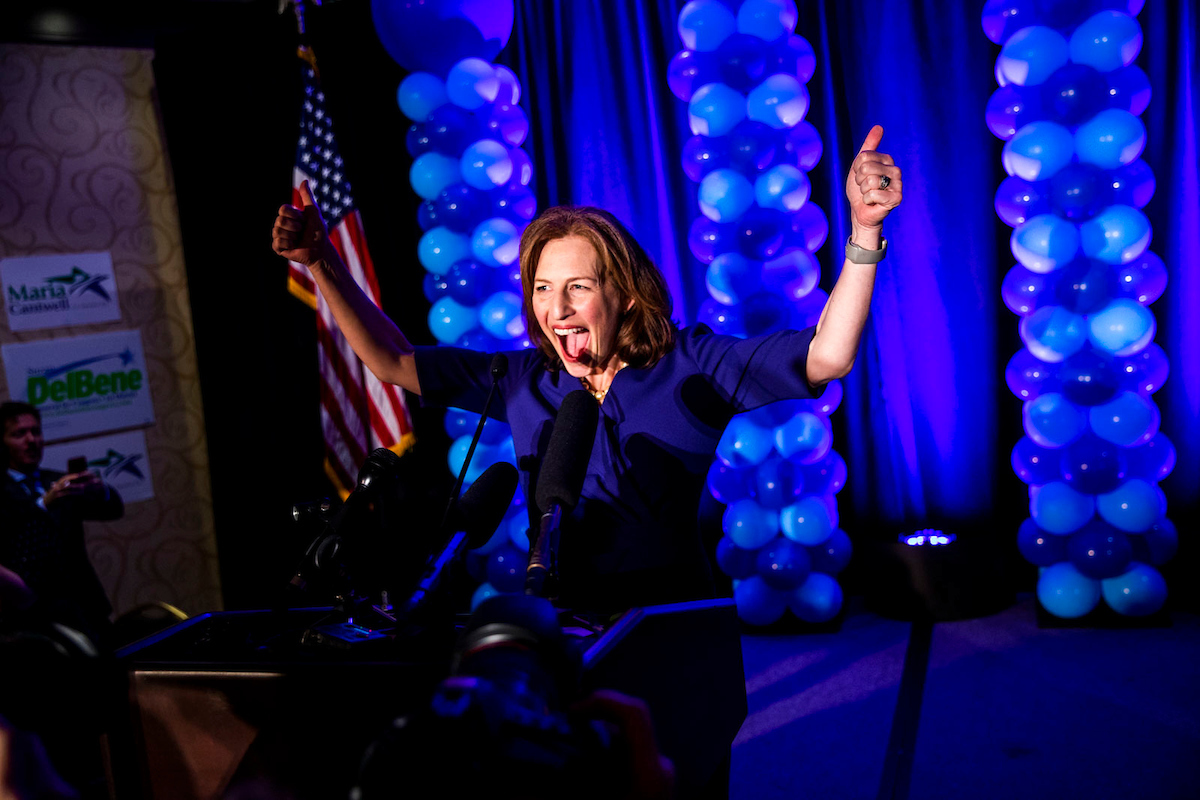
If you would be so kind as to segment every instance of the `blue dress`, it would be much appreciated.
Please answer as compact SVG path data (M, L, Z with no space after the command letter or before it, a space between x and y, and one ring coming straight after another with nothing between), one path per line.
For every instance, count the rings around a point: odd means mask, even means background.
M747 339L712 334L704 325L679 331L674 348L650 368L625 368L617 373L603 402L580 502L562 528L560 555L563 606L612 612L633 606L713 597L712 572L696 522L702 490L720 438L732 415L779 400L815 397L806 377L806 358L814 330L788 331ZM509 370L497 385L498 396L488 414L510 424L523 491L530 500L536 496L537 472L551 434L556 411L567 394L582 388L579 379L548 367L546 356L536 349L507 352ZM491 385L489 354L449 347L417 347L416 361L423 402L481 412Z

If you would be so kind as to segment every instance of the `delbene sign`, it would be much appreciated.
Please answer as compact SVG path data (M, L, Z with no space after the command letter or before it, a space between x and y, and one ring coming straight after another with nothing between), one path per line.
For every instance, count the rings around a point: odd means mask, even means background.
M46 446L42 467L66 472L68 462L72 457L83 456L87 459L88 469L117 490L126 502L150 499L154 496L151 474L144 433L138 430Z
M120 316L116 283L110 254L105 252L58 255L43 255L9 258L0 261L0 277L10 330L17 331L61 327L118 320Z
M41 410L45 439L56 440L153 423L154 417L141 339L138 331L117 332L2 346L1 350L11 396L27 400Z

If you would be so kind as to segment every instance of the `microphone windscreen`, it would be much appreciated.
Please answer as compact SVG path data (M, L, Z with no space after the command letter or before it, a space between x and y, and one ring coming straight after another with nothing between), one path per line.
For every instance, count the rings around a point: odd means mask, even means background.
M400 458L396 453L386 448L381 447L374 450L367 458L360 469L358 475L358 483L357 490L366 489L376 480L396 475L400 468L401 463Z
M560 407L537 479L536 503L544 514L555 504L566 509L573 509L578 502L595 438L599 414L599 405L591 394L581 389L568 394Z
M497 462L488 467L472 485L467 488L457 502L455 509L459 529L467 534L467 548L472 549L485 544L499 527L511 502L518 483L518 472L512 464L505 462Z
M509 364L507 356L503 353L495 353L491 359L489 371L494 382L506 376Z

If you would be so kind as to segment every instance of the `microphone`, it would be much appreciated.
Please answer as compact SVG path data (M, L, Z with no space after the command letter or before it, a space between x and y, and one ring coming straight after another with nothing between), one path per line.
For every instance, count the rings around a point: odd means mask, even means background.
M502 353L495 353L491 360L489 370L491 377L491 385L478 423L449 499L441 521L441 530L445 533L449 528L450 518L461 491L470 463L483 430L487 418L487 414L497 389L498 381L506 375L508 370L508 357Z
M562 515L571 511L578 503L595 438L600 406L591 394L580 389L567 395L560 407L538 476L536 494L537 507L543 512L538 532L530 551L525 590L526 594L545 597L556 591L558 541Z
M509 507L518 482L518 473L514 466L506 462L497 462L488 467L448 511L447 520L456 530L439 554L431 557L425 573L396 619L403 619L419 610L437 589L451 565L464 550L478 547L486 543L495 532Z

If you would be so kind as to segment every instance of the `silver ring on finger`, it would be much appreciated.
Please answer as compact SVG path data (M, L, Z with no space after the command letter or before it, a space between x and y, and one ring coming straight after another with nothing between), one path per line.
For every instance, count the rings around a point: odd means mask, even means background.
M881 177L880 184L880 189L887 189L890 184L890 177L886 175Z

